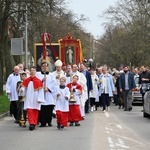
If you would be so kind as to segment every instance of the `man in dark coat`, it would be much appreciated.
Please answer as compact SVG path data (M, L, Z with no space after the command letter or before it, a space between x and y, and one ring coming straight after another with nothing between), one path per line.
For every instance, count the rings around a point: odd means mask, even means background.
M129 72L129 69L126 65L124 68L124 73L121 74L119 79L119 83L120 93L121 91L123 95L124 105L125 108L124 111L128 111L132 110L132 91L135 87L136 89L135 80L134 82L134 77L133 73Z

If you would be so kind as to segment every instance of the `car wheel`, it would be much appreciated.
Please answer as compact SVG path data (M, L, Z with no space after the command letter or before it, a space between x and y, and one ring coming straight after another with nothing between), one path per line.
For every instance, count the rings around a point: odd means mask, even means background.
M149 117L149 115L147 113L143 112L143 117Z

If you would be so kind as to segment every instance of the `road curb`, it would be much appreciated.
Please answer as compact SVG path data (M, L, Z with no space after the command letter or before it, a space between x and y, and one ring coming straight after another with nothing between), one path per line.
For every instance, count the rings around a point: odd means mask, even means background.
M2 119L7 116L9 115L9 111L7 112L6 112L2 114L0 114L0 119Z

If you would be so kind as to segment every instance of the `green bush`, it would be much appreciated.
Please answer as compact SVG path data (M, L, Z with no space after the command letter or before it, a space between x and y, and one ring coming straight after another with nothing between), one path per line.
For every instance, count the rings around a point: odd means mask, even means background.
M9 111L9 108L10 102L7 96L4 94L5 95L0 95L0 114L4 113L5 112Z

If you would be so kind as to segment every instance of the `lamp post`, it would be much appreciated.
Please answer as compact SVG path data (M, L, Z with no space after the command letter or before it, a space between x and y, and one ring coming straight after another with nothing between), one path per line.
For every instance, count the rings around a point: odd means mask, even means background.
M28 18L27 13L28 9L27 2L26 0L26 8L25 21L26 21L25 24L25 67L28 68L28 30L27 32L28 28Z

